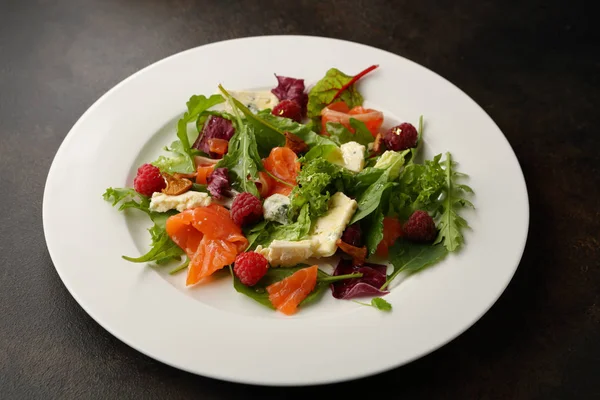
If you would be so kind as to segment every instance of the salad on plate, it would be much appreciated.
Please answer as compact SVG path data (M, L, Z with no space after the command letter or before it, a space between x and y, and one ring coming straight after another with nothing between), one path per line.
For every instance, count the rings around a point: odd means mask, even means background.
M461 181L464 176L449 152L422 160L424 126L423 117L384 129L384 113L364 106L359 87L378 66L374 65L352 77L333 67L308 90L303 79L275 75L277 85L270 91L230 91L219 85L217 94L192 96L187 103L187 110L177 122L177 137L156 160L140 165L131 187L108 188L103 197L121 210L136 209L147 214L153 224L149 231L151 243L146 254L137 257L123 256L127 261L171 268L168 273L185 275L186 286L198 288L210 283L209 276L221 274L230 276L236 291L266 306L289 316L328 293L341 300L350 300L388 312L393 307L385 298L400 274L411 274L437 263L464 245L463 230L469 226L460 213L464 207L474 207L468 198L474 192Z

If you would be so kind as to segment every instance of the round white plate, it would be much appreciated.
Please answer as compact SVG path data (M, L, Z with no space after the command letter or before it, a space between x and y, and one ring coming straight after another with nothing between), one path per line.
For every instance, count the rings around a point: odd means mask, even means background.
M183 370L218 379L255 384L298 385L327 383L363 377L397 367L435 350L466 330L494 304L513 276L525 246L529 220L527 189L520 166L506 138L486 113L462 91L434 73L402 57L374 48L344 41L313 37L272 36L239 39L210 44L171 56L136 73L106 93L75 124L58 151L49 172L44 195L43 222L49 252L62 281L86 312L113 335L144 354ZM107 187L131 186L138 165L152 160L175 138L175 126L191 94L213 94L220 82L229 90L273 88L276 83L274 74L305 79L307 86L314 84L333 66L352 76L372 64L380 67L358 83L367 105L384 111L387 125L403 120L416 124L421 113L425 119L425 156L451 151L461 170L471 175L467 182L475 191L475 210L464 214L472 228L465 233L466 244L460 253L451 255L442 262L399 283L386 298L394 306L391 314L325 295L323 301L287 318L234 291L228 278L190 289L184 287L185 274L170 276L145 264L131 264L120 256L144 254L149 244L148 220L136 210L121 214L101 197Z

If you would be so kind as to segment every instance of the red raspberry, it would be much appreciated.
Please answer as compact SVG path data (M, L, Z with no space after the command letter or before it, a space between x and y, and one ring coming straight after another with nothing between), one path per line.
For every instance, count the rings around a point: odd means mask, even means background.
M387 130L383 136L383 141L385 145L389 150L398 151L407 150L405 149L416 147L418 138L418 133L415 127L409 123L403 123Z
M267 259L261 254L254 252L245 252L247 253L242 253L237 256L234 265L234 272L243 285L250 286L254 286L266 273L269 267Z
M138 168L136 177L135 178L133 184L136 191L141 194L150 197L155 192L159 192L166 187L166 183L158 168L150 164L145 164Z
M236 224L240 226L255 222L261 218L263 214L263 208L260 200L252 194L245 192L238 194L234 199L230 211L231 217Z
M433 241L436 237L437 232L434 220L432 218L427 212L420 210L416 210L409 218L402 228L404 238L414 241L425 242Z
M291 119L297 122L300 122L302 118L302 109L300 105L296 101L287 99L280 102L273 108L272 113L273 115L277 116Z

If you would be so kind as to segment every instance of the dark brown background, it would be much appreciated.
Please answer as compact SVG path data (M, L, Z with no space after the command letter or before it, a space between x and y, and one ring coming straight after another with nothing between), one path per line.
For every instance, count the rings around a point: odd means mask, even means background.
M229 398L290 395L305 399L319 393L344 396L363 388L392 393L394 398L527 399L600 398L600 271L599 266L600 116L600 53L597 17L580 2L532 1L386 1L288 1L74 1L5 1L0 1L0 397L12 399L39 398ZM89 317L67 292L56 273L45 246L41 218L42 195L48 168L60 143L79 116L105 91L139 69L179 51L218 40L266 34L306 34L341 38L379 47L416 61L452 81L481 104L506 134L522 165L528 185L531 207L531 227L526 251L515 278L497 304L474 327L442 349L407 366L374 377L338 385L296 389L253 387L211 380L178 371L146 357L116 340ZM298 53L298 62L308 62L311 56Z

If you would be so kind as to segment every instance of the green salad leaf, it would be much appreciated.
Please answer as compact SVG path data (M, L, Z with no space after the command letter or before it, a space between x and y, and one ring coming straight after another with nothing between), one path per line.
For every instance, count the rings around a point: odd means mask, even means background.
M350 223L355 223L368 216L379 207L382 199L386 199L383 194L399 184L394 181L399 174L401 169L404 164L406 154L408 154L408 150L401 152L385 152L391 154L384 159L381 158L378 163L383 159L380 165L376 164L374 168L383 170L383 172L376 181L360 194L357 199L358 204L358 208Z
M161 155L154 161L151 164L158 168L163 172L171 174L178 172L181 173L189 173L194 171L194 164L191 163L191 155L185 150L181 141L176 139L169 147L164 147L164 150L173 153L169 156Z
M442 259L447 255L448 251L444 246L438 245L415 243L404 240L399 240L389 248L389 257L394 269L392 273L388 278L380 290L384 290L397 276L401 272L406 271L410 273L414 273L436 263Z
M318 145L335 145L336 143L324 136L319 135L312 130L311 126L298 123L290 119L272 115L269 110L263 110L256 115L268 123L282 133L287 131L297 136L301 139L311 148Z
M371 305L375 308L382 311L391 311L392 309L392 305L384 299L380 297L376 297L371 300Z
M392 182L388 182L388 174L384 173L380 177L375 183L370 186L357 198L358 208L351 221L349 222L352 224L361 220L369 215L379 207L382 198L385 191L396 185Z
M473 190L469 186L455 182L458 178L467 176L454 170L456 163L452 161L450 153L446 153L446 158L443 163L445 178L445 188L444 186L445 197L442 201L442 212L438 224L439 232L437 237L435 243L442 243L448 251L456 251L462 244L464 240L461 230L469 227L467 221L457 213L457 210L464 207L474 207L472 203L462 196L466 193L473 194Z
M392 310L392 305L384 299L380 297L376 297L372 298L370 303L366 303L354 300L353 299L354 302L365 306L369 306L379 310L382 311L388 312Z
M343 157L341 151L339 147L333 144L316 145L308 151L300 161L303 162L307 162L319 158L321 158L335 164L343 163Z
M338 145L340 145L353 141L365 146L374 141L374 137L363 122L351 117L349 121L351 126L356 132L352 132L343 125L335 122L327 122L327 132L330 136L331 140L335 142Z
M379 244L384 236L383 229L384 227L383 222L385 214L382 208L383 202L375 211L365 219L365 223L362 225L366 226L365 233L365 242L368 252L368 256L372 256L376 251Z
M354 195L364 192L367 188L375 183L381 176L385 171L382 169L372 167L368 167L353 176L353 178L347 187L345 187L345 192L349 194Z
M247 230L246 237L249 242L248 250L253 250L259 245L266 247L274 240L278 240L297 241L305 239L308 235L312 226L312 221L310 217L309 204L303 206L299 213L297 220L290 224L283 225L276 222L263 220Z
M242 103L236 99L232 97L233 105L245 115L246 122L252 125L259 154L263 157L268 157L271 150L275 147L281 147L285 145L286 140L283 132L276 125L272 124L269 120L264 118L267 113L261 113L255 114Z
M163 264L169 261L181 258L184 254L183 250L172 241L166 232L166 221L169 216L174 215L177 211L171 211L164 213L152 212L149 208L150 202L149 198L138 193L133 188L108 188L102 196L107 201L111 201L113 206L119 205L119 212L131 208L139 210L147 214L154 224L149 230L151 237L151 241L150 250L144 255L137 257L121 256L126 260L137 263L148 262L155 262L158 264Z
M396 214L402 219L406 220L415 210L424 210L436 215L442 206L440 197L445 189L446 181L446 174L440 162L441 154L437 154L432 160L427 160L422 164L416 164L410 163L404 169L399 179L399 185L395 188L391 197L391 205Z
M332 102L338 91L353 80L353 77L347 75L335 68L331 68L327 72L325 76L319 81L315 85L310 91L308 95L307 114L308 118L314 118L319 116L322 109ZM345 102L351 108L362 105L364 99L353 84L341 93L338 99Z
M232 186L237 190L241 192L248 192L260 198L256 183L258 171L263 169L261 158L258 151L253 125L243 123L241 118L235 107L235 101L223 87L219 86L224 95L232 105L235 112L239 127L229 142L227 154L216 164L216 168L227 168L232 181Z
M272 227L270 230L270 241L275 240L299 241L307 237L311 227L311 217L309 205L304 205L301 209L296 222L289 224L283 225L272 222Z
M272 222L267 220L263 220L253 225L248 227L243 228L244 237L245 236L249 243L246 251L250 251L255 249L258 245L266 242L268 238L269 233L267 227Z
M177 136L181 144L180 149L180 154L185 160L184 164L185 168L181 171L176 171L187 173L196 171L187 127L190 122L195 122L200 114L213 106L224 102L224 98L220 95L216 94L208 98L203 95L192 95L186 104L187 110L179 120L177 124Z
M290 214L292 218L296 215L299 210L306 204L310 204L310 214L313 219L317 218L325 213L328 209L329 200L332 194L339 191L343 191L344 187L352 178L352 174L344 169L344 168L334 164L323 158L314 158L304 164L297 177L298 184L292 191L290 195L291 201Z

